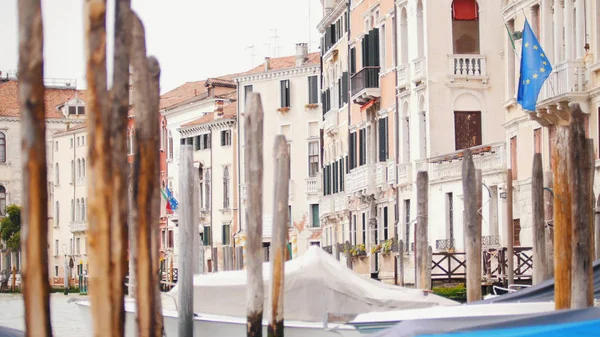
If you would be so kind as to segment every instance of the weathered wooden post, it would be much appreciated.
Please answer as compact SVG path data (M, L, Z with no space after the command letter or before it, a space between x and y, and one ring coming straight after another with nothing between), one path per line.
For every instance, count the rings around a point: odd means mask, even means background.
M135 261L137 261L137 210L135 206L135 201L133 197L133 163L128 164L128 199L127 203L128 207L128 212L127 217L129 233L128 232L129 240L129 249L128 278L128 296L135 298L137 291L136 283L137 267ZM172 277L170 277L169 282L172 282ZM135 316L137 317L137 310Z
M244 265L243 254L243 246L238 246L235 248L236 252L236 269L238 270L242 270Z
M481 277L480 236L478 229L478 218L477 183L477 176L472 157L471 151L467 149L464 152L462 167L462 178L464 206L465 247L467 266L466 270L467 278L467 301L470 302L476 301L481 299Z
M427 279L426 289L431 290L432 288L432 257L433 251L431 246L427 246L427 260L428 268L426 269L427 273L426 277Z
M404 267L403 258L404 248L404 244L402 240L398 240L398 273L399 281L398 285L403 286L404 286Z
M546 266L546 262L547 260L545 256L546 251L545 242L544 200L543 195L544 190L542 160L541 153L536 153L534 156L532 174L532 212L533 246L533 285L537 284L543 281L547 277Z
M594 169L594 159L593 143L589 144L585 138L584 117L579 105L571 103L570 107L571 111L571 124L569 130L569 147L568 154L569 182L572 186L571 191L571 197L572 206L571 211L573 231L572 242L572 255L571 260L572 270L571 293L571 308L576 309L592 307L594 298L592 260L592 237L591 226L593 193L590 176Z
M352 269L352 262L350 250L351 249L351 245L349 241L346 241L345 246L346 264L348 268Z
M126 135L128 120L129 100L129 74L130 58L129 47L131 43L131 0L118 0L115 5L114 51L113 60L113 77L112 88L110 92L110 133L112 164L112 179L113 189L112 204L113 208L110 229L111 237L112 291L111 295L112 309L112 323L115 330L110 334L114 336L124 336L125 314L123 302L125 294L123 284L128 268L127 258L128 240L129 166L127 162Z
M22 274L23 290L25 306L25 336L52 336L49 305L48 254L47 246L48 238L48 220L46 148L45 107L45 93L43 81L43 27L40 0L23 0L18 2L19 40L19 108L22 116L21 133L23 173L23 196L21 241L23 257ZM13 274L13 282L17 279Z
M264 300L264 290L262 264L262 243L263 173L262 169L263 163L263 109L259 93L249 93L247 97L245 124L245 168L247 176L248 194L248 204L246 216L247 230L247 237L246 248L247 256L246 260L247 272L247 337L262 337L262 323Z
M428 236L428 192L429 183L427 171L419 171L417 177L417 213L416 246L415 251L417 264L416 267L417 271L416 288L421 289L426 289L428 284L427 275L427 269L431 268L430 264L427 262Z
M212 247L212 254L213 268L213 272L218 272L219 270L218 261L219 263L219 255L217 247ZM212 230L211 233L212 235Z
M557 310L570 308L571 304L571 280L572 236L571 197L570 184L568 170L568 136L569 130L567 126L557 126L555 144L552 154L553 165L554 203L554 263L555 285L555 306Z
M483 186L482 169L475 169L475 187L477 207L476 229L476 233L474 238L475 242L475 248L477 257L477 272L480 288L481 290L481 283L483 270L482 269L482 262L483 258L482 249L482 230L483 214L482 216L483 208Z
M179 313L178 320L178 336L182 337L193 336L193 283L194 265L193 246L194 242L193 233L193 227L197 227L197 222L194 222L194 188L189 183L194 178L193 170L192 149L192 145L181 145L180 150L180 182L179 186L181 203L179 209L181 221L180 227L179 245L180 255L178 277L178 282L179 287L178 300Z
M133 198L137 217L137 258L135 262L137 267L137 292L136 297L138 321L138 334L143 337L148 336L154 336L161 337L163 328L159 297L158 262L157 234L160 203L159 186L160 177L159 164L159 121L158 100L154 81L158 81L160 70L157 60L152 57L146 57L145 34L143 24L136 14L132 13L132 28L131 61L134 72L135 99L136 115L135 151L136 155L134 162Z
M553 227L553 191L552 193L553 185L553 177L552 172L546 172L544 175L544 181L546 186L544 192L544 201L545 205L544 210L545 227L545 231L546 265L546 274L545 279L553 278L554 274L554 262L553 255L554 257L553 242Z
M286 242L289 219L288 210L290 167L290 157L285 136L281 135L277 135L275 139L274 155L275 163L275 178L274 203L273 208L274 212L272 232L272 240L270 253L271 267L270 319L268 329L268 337L280 337L284 336L284 309L285 271L284 267L287 253Z
M513 180L512 169L507 169L506 196L507 194L506 203L507 210L506 229L507 242L506 259L506 271L507 281L508 285L514 284L514 235L513 212Z
M595 239L595 260L599 260L600 258L600 194L597 199L595 213L595 231L594 235Z

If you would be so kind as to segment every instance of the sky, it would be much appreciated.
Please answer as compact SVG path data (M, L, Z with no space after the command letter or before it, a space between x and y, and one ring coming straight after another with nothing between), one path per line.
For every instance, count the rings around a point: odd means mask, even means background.
M277 57L295 54L295 43L310 42L310 51L318 51L320 37L316 27L322 17L321 0L132 0L132 7L141 18L146 30L147 52L157 58L161 66L161 94L187 82L244 71L263 62L265 56ZM78 87L85 88L85 67L83 23L83 0L42 0L42 12L44 23L44 65L45 78L76 79ZM17 0L0 0L0 69L3 73L16 70L18 61L18 33ZM108 0L108 54L112 53L112 30L115 0ZM108 71L112 72L112 64L109 60Z

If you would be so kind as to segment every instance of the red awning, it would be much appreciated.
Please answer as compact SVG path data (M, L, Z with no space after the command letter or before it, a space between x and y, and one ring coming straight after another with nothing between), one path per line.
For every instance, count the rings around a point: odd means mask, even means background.
M374 105L377 100L378 99L371 99L369 102L364 105L360 107L360 110L361 112L364 111Z
M452 4L452 15L454 20L478 20L478 6L475 0L454 0Z

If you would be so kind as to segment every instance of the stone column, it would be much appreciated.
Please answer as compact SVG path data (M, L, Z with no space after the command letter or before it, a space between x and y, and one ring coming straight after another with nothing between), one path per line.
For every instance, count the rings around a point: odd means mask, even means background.
M541 5L540 11L541 19L541 29L540 31L543 48L553 65L555 63L555 59L553 56L554 44L553 33L552 0L542 0Z
M515 51L513 50L513 46L509 36L507 36L507 52L506 57L507 67L507 71L508 79L507 77L506 98L509 99L515 97L515 77L517 73L515 70ZM514 33L514 21L512 20L507 23L508 30L512 33Z
M368 224L369 234L369 244L364 246L366 250L367 248L367 252L371 254L370 261L370 270L371 274L377 272L376 258L376 254L371 253L371 249L371 248L377 246L376 237L377 226L376 207L375 199L374 195L370 195L367 199L370 206L370 210Z
M575 6L576 14L576 28L575 26L576 32L576 57L579 61L584 58L585 54L584 46L585 46L585 28L586 23L585 18L585 5L584 0L576 0Z
M562 55L562 40L563 18L563 14L561 0L554 0L553 12L554 32L554 58L553 63L554 67L563 60Z
M565 49L564 60L570 60L574 59L574 45L575 41L573 40L574 24L573 20L574 6L573 0L564 0L564 22L565 32L564 37Z

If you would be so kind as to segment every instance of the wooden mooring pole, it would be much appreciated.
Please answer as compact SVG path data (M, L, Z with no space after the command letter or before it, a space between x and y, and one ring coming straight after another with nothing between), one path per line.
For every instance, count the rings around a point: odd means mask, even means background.
M284 337L284 307L285 269L284 267L287 253L286 242L289 219L288 209L290 168L290 157L287 146L287 142L284 135L278 135L275 139L274 155L275 165L275 180L274 203L273 208L274 212L272 232L272 240L270 252L271 270L270 317L268 329L268 337Z
M506 256L507 268L506 274L508 286L514 284L514 235L513 212L513 180L512 169L507 169L506 196L507 194L506 202L507 212L506 225L507 247Z
M179 208L180 219L181 217L179 248L180 252L178 282L179 287L178 300L179 313L178 318L178 336L181 337L193 336L193 299L194 249L193 226L197 227L197 223L194 219L194 187L188 183L193 180L192 145L181 145L180 150L180 184L179 184L181 204Z
M113 187L112 205L113 209L110 228L111 246L112 282L111 280L112 324L115 330L111 335L123 337L125 325L124 297L125 293L123 285L128 268L127 255L128 247L128 239L129 167L126 154L127 146L126 136L128 120L129 100L129 68L130 64L129 47L131 43L131 0L118 0L115 5L114 51L113 62L113 81L110 93L110 126L112 157L112 181Z
M545 238L546 258L546 274L545 279L553 278L554 274L554 239L553 214L554 216L553 207L554 202L553 197L553 177L552 172L546 172L544 175L545 190L544 188L544 204L545 202L544 211Z
M428 201L429 183L427 171L419 171L417 177L417 215L416 238L416 267L417 271L416 288L421 289L426 289L429 283L427 279L428 273L427 269L431 269L431 265L428 261Z
M263 259L262 245L263 173L263 109L259 93L249 93L247 97L245 123L245 167L247 175L248 195L248 204L246 217L247 229L247 235L246 248L247 256L246 260L247 274L247 337L261 337L264 300L264 291L262 263Z
M477 179L471 151L467 149L464 152L462 167L462 180L464 204L464 218L466 260L468 264L466 269L467 277L467 301L470 302L476 301L481 299L481 268L478 261L481 261L480 250L480 244L477 239L481 237L477 229L478 221L478 205L476 190L477 192Z
M595 260L599 260L600 258L600 194L597 199L595 211L595 231L594 236L595 240Z
M547 274L546 269L546 264L547 260L545 255L546 251L545 244L545 233L544 208L544 196L543 173L541 152L534 155L532 174L532 218L533 240L533 283L534 285L539 283L546 279Z
M595 158L593 144L585 140L584 117L579 105L571 103L570 107L571 111L571 122L569 130L569 148L568 155L569 181L571 185L572 205L571 211L573 231L571 265L572 269L571 292L571 308L576 309L592 307L594 298L592 261L593 239L591 222L592 216L593 194L592 182L590 178L593 174Z
M404 286L404 256L403 258L404 250L404 244L403 240L399 240L398 243L398 276L399 280L398 285L400 286Z
M134 72L134 76L136 117L135 152L133 182L133 196L137 217L137 271L137 292L136 297L138 320L138 333L140 337L152 336L161 337L163 333L162 314L160 310L158 272L157 236L160 203L159 186L160 179L159 162L159 120L158 101L155 82L160 74L160 68L155 58L146 56L145 33L142 22L136 14L132 12L132 30L131 61Z
M570 184L568 170L568 136L569 130L567 126L557 126L556 132L555 145L552 154L553 165L554 205L554 262L555 284L555 307L557 310L570 308L571 302L571 282L572 236L571 197Z
M48 220L46 144L45 109L45 93L43 81L43 27L40 0L23 0L18 2L19 42L19 106L22 118L21 133L23 173L23 199L21 241L23 257L22 274L22 287L25 305L25 336L47 337L52 335L50 319L48 266ZM13 272L13 283L16 278Z

